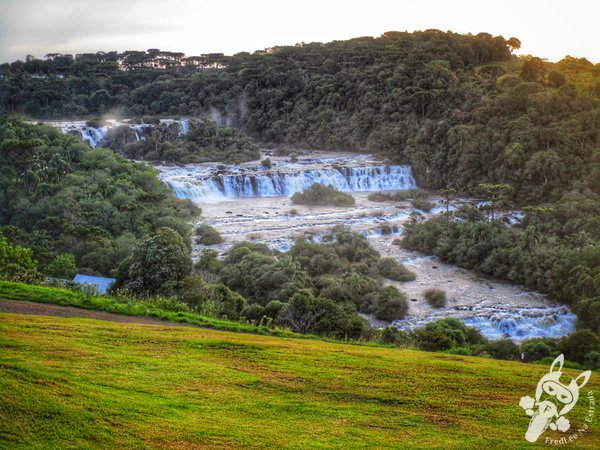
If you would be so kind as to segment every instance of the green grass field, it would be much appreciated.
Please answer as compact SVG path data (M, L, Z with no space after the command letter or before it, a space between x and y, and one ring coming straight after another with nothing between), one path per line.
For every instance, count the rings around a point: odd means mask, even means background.
M533 395L538 378L547 370L542 366L442 354L324 342L313 339L286 338L185 327L126 324L83 319L31 316L0 313L0 448L243 448L488 448L543 448L546 444L529 445L523 438L529 420L518 404L522 395ZM573 448L600 448L598 417ZM581 426L588 408L585 397L569 415L573 426ZM599 380L596 372L583 391L598 390ZM544 436L561 436L548 430Z

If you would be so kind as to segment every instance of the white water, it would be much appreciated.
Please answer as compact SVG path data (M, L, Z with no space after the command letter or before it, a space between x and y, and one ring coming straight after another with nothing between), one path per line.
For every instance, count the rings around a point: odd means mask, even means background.
M127 126L135 131L136 141L143 140L147 129L155 125L146 123L138 124L132 123L129 121L106 120L106 125L101 127L93 127L87 126L85 121L59 122L46 122L49 124L60 128L64 134L78 134L84 142L88 143L93 149L100 145L110 129L122 126ZM160 124L170 125L176 123L180 127L179 136L189 133L189 119L160 119Z
M288 196L301 191L316 183L332 186L341 191L353 192L408 189L416 187L410 166L398 165L393 166L376 165L359 167L311 168L302 169L292 172L277 170L256 168L246 173L239 173L233 168L222 173L207 174L204 168L189 167L161 177L172 189L177 197L191 199L197 202L227 198L254 197L279 197Z

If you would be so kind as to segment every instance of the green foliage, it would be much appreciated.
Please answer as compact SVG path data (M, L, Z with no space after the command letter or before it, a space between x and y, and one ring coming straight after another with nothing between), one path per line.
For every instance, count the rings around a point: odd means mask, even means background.
M25 248L17 245L13 246L9 244L4 236L0 232L0 279L24 282L35 282L41 280L41 275L38 271L38 265L37 261L33 259L33 253L31 249Z
M0 280L0 297L10 299L31 301L66 306L75 306L80 308L104 311L135 316L147 316L174 322L180 322L214 329L292 337L298 336L288 330L277 328L239 323L193 312L188 312L190 308L184 303L173 297L166 298L158 296L144 297L133 297L122 293L112 296L102 296L88 295L80 290L42 286L38 286ZM238 302L236 297L233 302Z
M61 55L43 61L35 59L3 65L0 112L18 112L37 117L99 115L116 105L128 116L169 115L208 117L261 141L306 148L359 150L367 149L396 162L411 163L420 185L436 188L452 188L474 194L481 183L510 184L515 188L511 196L527 203L557 197L577 179L598 190L598 114L597 67L584 58L567 57L555 64L533 57L515 57L510 53L521 46L518 39L482 34L468 35L428 30L412 33L388 32L380 37L276 47L264 51L226 56L203 55L194 61L213 61L219 68L167 65L162 69L152 69L148 66L167 61L153 52L99 53L95 55ZM131 146L132 156L185 161L228 160L232 162L259 158L255 147L235 131L204 119L186 138L163 141L159 135ZM32 190L37 182L34 176L27 177Z
M587 353L584 358L584 366L586 369L595 370L600 369L600 351L592 351L588 353Z
M258 304L253 304L245 306L241 312L241 316L246 318L248 320L255 323L259 323L265 314L265 307Z
M45 272L48 276L70 280L74 277L77 271L77 268L74 255L70 254L63 254L57 256L51 263L46 266Z
M597 327L596 303L593 299L600 295L600 285L594 281L600 272L600 245L584 244L585 248L577 249L572 247L572 237L565 237L561 242L559 236L547 236L543 239L532 225L525 228L508 227L497 221L493 222L477 220L450 220L446 217L436 217L425 222L413 221L406 223L403 244L407 248L437 255L445 261L489 275L523 285L550 294L555 298L568 303L577 304L579 299L589 298L581 301L581 311L589 311L592 315L579 315L582 325Z
M123 262L119 268L118 286L122 286L133 294L144 295L175 292L178 283L191 273L192 263L188 248L179 234L170 228L160 227L154 234L143 239L136 244L130 256Z
M296 192L291 198L293 204L300 204L322 206L353 206L355 203L355 199L349 194L341 192L329 185L325 186L319 183L315 183L301 192Z
M543 60L537 57L531 57L523 64L520 75L523 80L531 82L537 82L542 81L545 75L546 69L545 64Z
M428 212L435 207L435 205L427 200L422 198L413 198L411 201L412 206L417 209L421 210L425 212Z
M199 211L190 202L175 199L169 189L158 179L156 171L147 165L130 162L108 150L89 148L73 136L63 135L54 128L29 124L10 116L0 117L0 223L7 238L12 242L32 249L36 258L46 268L57 256L68 253L74 255L78 267L93 273L111 276L129 252L136 240L164 225L175 229L188 242L190 232L189 220ZM27 157L10 157L16 144L23 151L23 145L27 147Z
M390 279L395 281L399 281L403 282L412 281L416 278L415 274L407 269L400 263L396 259L387 257L385 258L381 258L377 263L377 271L382 277Z
M453 318L446 318L428 323L425 327L416 329L412 333L412 338L418 348L429 351L440 351L449 350L453 348L462 348L468 346L475 346L486 342L485 338L474 328L468 327L458 320Z
M407 300L405 295L392 286L388 286L381 291L376 301L374 309L374 317L379 320L392 321L402 319L406 314L408 310Z
M399 202L411 200L418 201L426 201L427 196L426 192L420 189L406 189L393 192L376 192L368 195L368 200L378 202L383 202L394 201Z
M196 242L203 245L213 245L222 243L223 239L217 230L207 224L201 224L196 230L197 237Z
M259 148L248 138L242 135L234 129L220 126L209 120L200 121L191 121L189 133L180 136L179 131L174 125L161 124L146 128L144 139L137 142L127 144L115 145L113 139L108 142L108 147L122 151L128 158L156 161L170 161L184 163L199 163L215 161L226 163L238 163L255 160L260 156ZM126 132L132 130L128 127L124 127Z
M495 359L514 360L518 360L520 357L520 351L519 346L512 341L508 339L500 339L502 340L490 341L484 345L483 350L485 352Z
M428 288L423 293L425 299L432 307L437 308L442 308L446 306L447 297L445 291L441 289L433 288Z
M585 357L591 352L600 352L600 337L588 329L582 329L562 338L561 338L558 344L560 351L564 354L566 359L577 362L581 364L585 364Z
M558 355L559 353L556 342L546 339L530 339L521 343L520 347L526 361L539 361L545 358Z

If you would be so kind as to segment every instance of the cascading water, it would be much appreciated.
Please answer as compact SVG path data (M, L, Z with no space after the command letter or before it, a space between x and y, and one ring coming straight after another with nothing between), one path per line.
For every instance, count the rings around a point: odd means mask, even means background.
M352 192L409 189L417 187L409 165L375 165L373 166L357 167L314 168L288 172L269 170L258 170L251 173L228 172L222 173L208 173L204 170L196 168L186 168L161 173L161 179L170 186L177 197L198 201L209 199L251 197L269 197L288 196L301 191L316 183L332 186L341 191Z
M145 138L146 130L154 125L145 123L139 124L135 124L128 121L106 120L106 126L96 127L88 126L84 121L64 122L47 122L50 124L59 127L64 134L72 134L79 135L85 143L88 143L93 149L100 145L110 129L122 126L127 126L135 132L136 142ZM179 127L179 136L188 134L190 127L189 119L160 119L159 123L167 126L176 123Z
M560 337L573 332L575 328L576 316L565 306L542 308L522 308L517 313L500 311L489 314L481 314L463 319L464 324L477 328L489 339L509 338L515 340L521 340L536 337Z

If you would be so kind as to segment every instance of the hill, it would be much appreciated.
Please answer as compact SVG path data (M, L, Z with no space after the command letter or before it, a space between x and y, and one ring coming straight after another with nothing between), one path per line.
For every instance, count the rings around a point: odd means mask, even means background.
M376 347L329 343L317 340L291 339L181 327L114 323L83 319L0 314L0 447L19 448L89 447L116 448L150 447L191 448L257 447L286 448L330 447L345 448L372 447L451 448L536 448L523 440L528 418L518 404L521 396L531 394L547 367L486 359ZM573 426L582 426L587 406L583 398L569 415ZM577 448L598 448L600 441L597 431L581 436ZM594 375L583 391L599 389L598 379ZM547 431L545 436L560 436L555 432ZM597 417L590 427L597 427Z

